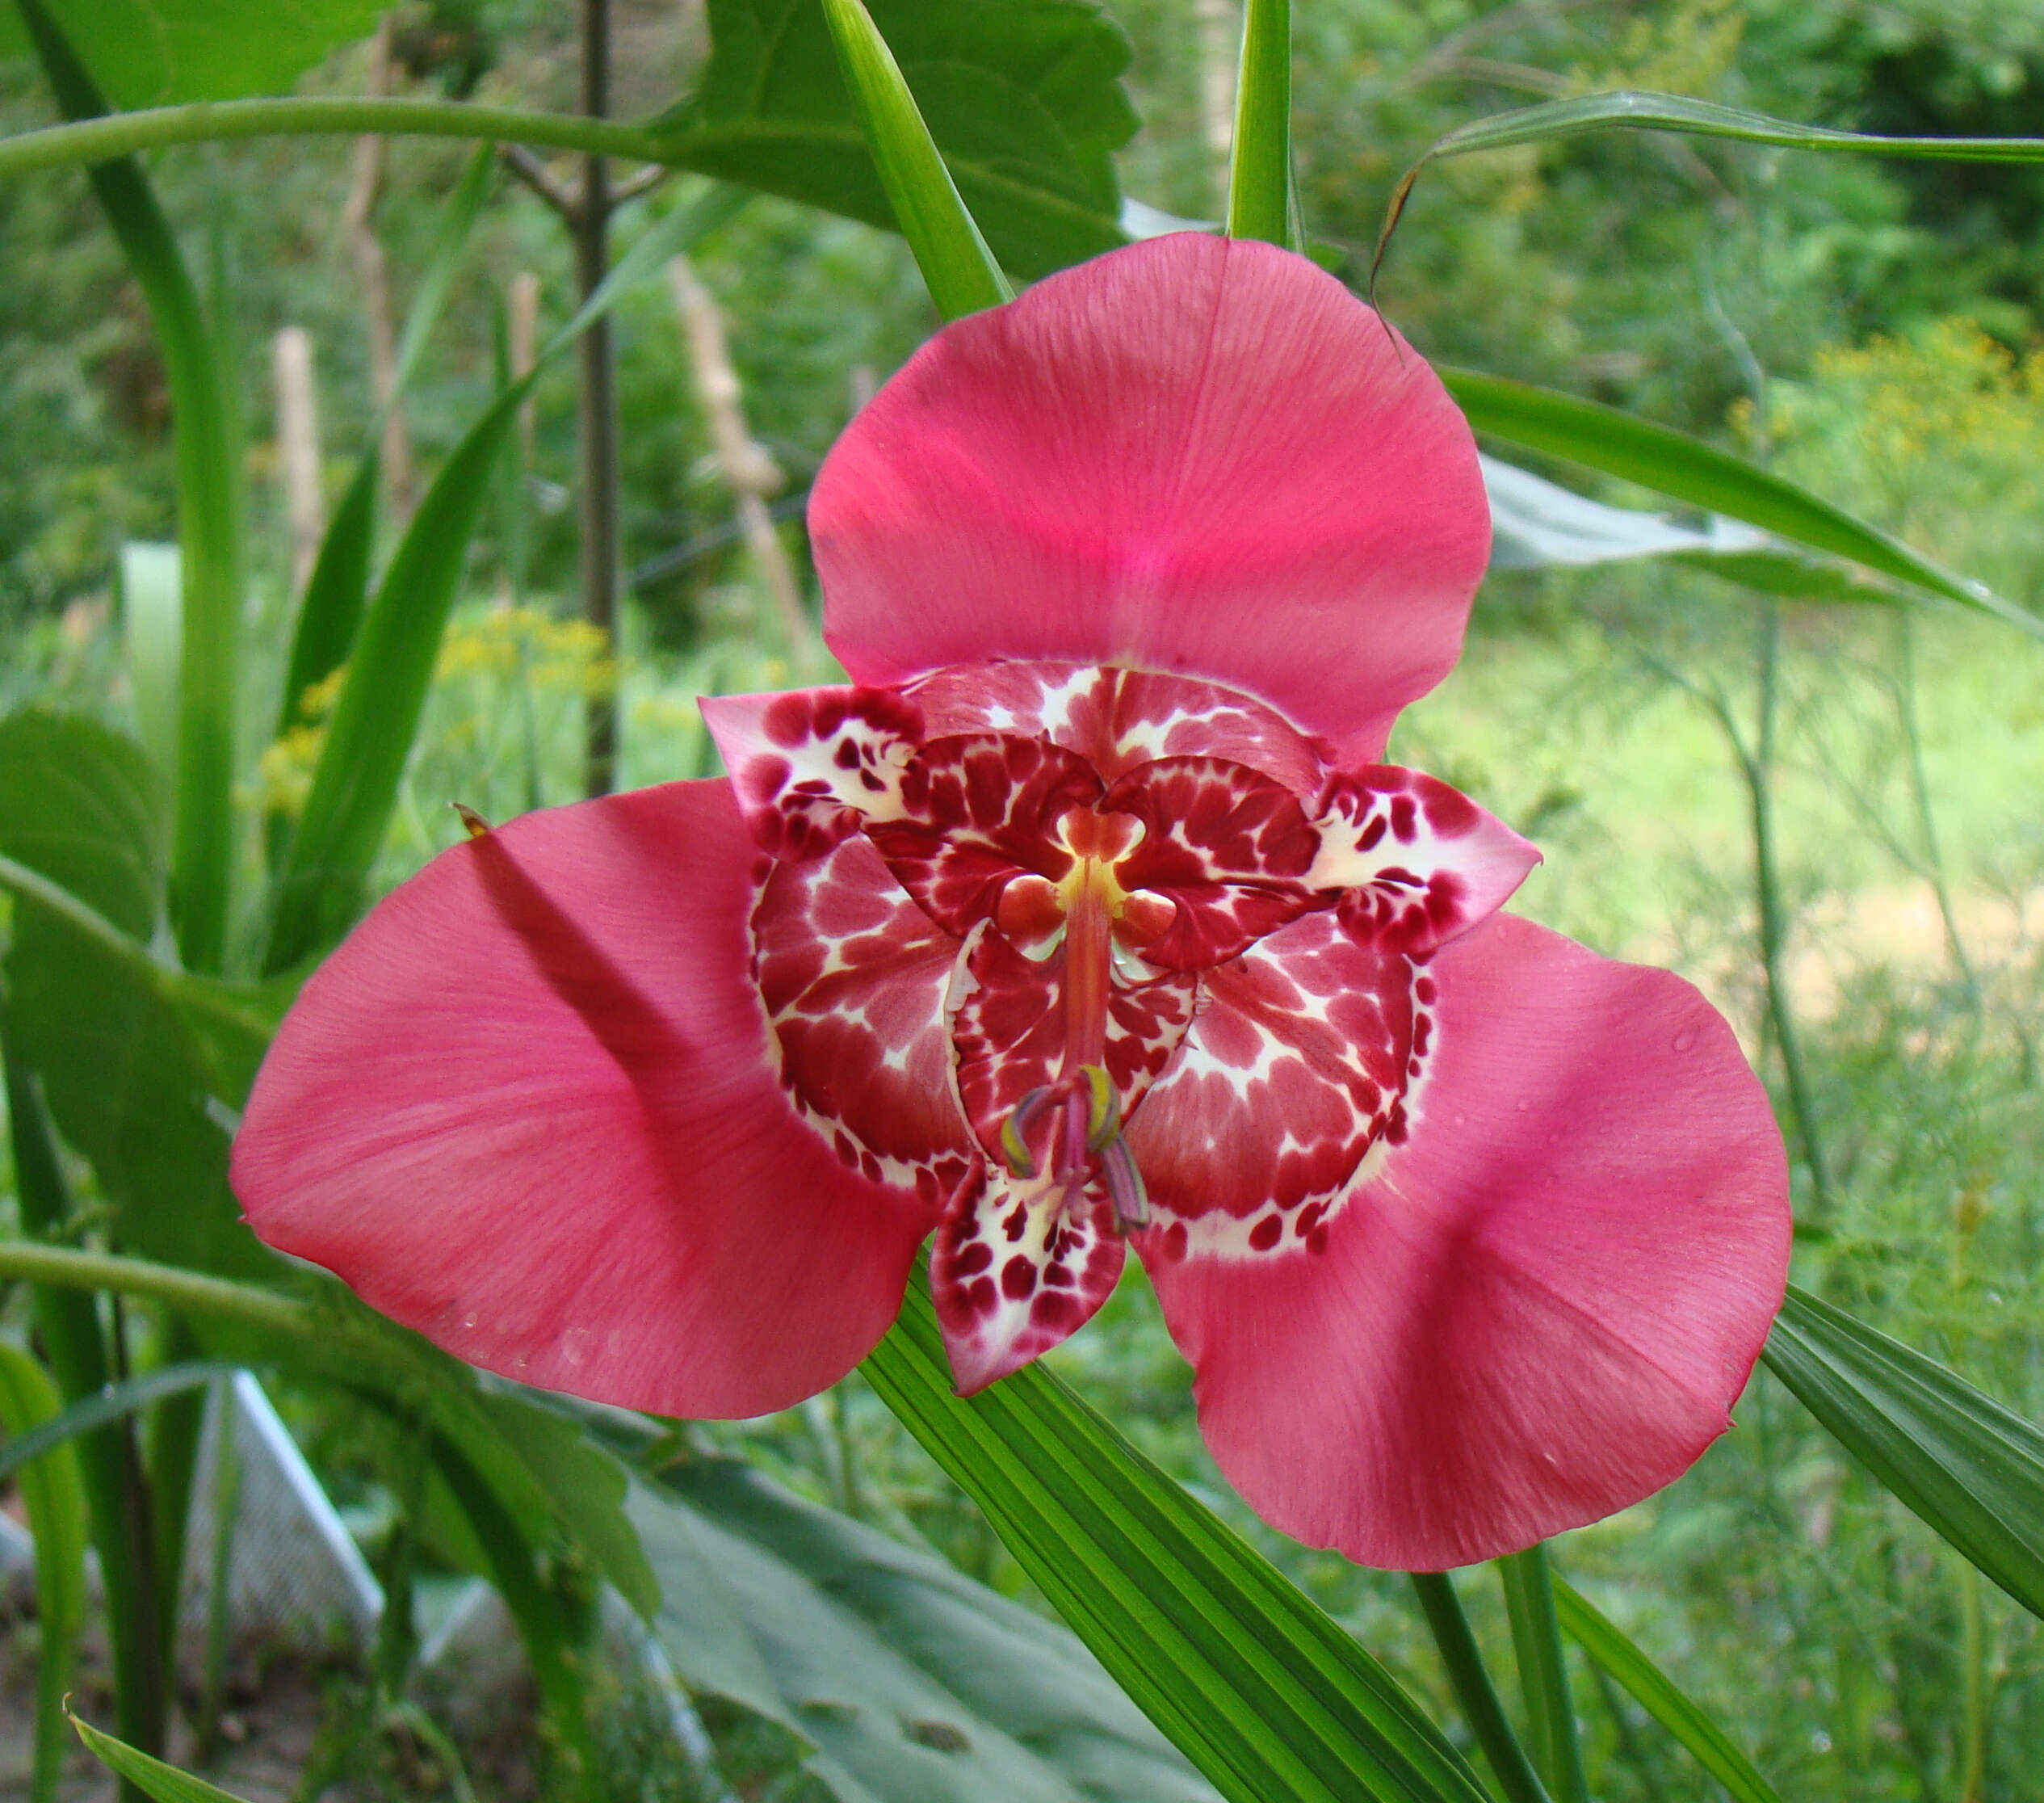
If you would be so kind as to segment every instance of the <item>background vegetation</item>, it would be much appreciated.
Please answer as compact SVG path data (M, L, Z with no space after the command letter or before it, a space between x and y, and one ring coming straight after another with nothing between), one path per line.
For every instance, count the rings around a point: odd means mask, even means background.
M2044 1131L2036 1053L2044 978L2044 649L1975 616L1765 598L1668 559L1494 574L1457 675L1404 721L1391 753L1449 778L1540 842L1548 857L1519 905L1601 949L1681 969L1724 1007L1778 1094L1799 1161L1798 1280L1940 1359L2034 1421L2044 1414ZM1379 301L1426 354L1617 404L1738 450L2024 604L2044 612L2044 168L1874 162L1625 133L1444 162L1421 183L1379 282ZM1701 1702L1786 1797L1871 1802L2044 1797L2044 1646L2038 1624L1903 1511L1763 1372L1727 1438L1673 1490L1559 1546L1556 1563ZM540 380L520 467L477 539L375 883L393 883L460 834L449 800L494 818L581 793L585 701L615 693L627 784L711 769L693 696L774 686L816 650L783 641L719 467L668 293L656 284L617 309L627 606L615 646L577 624L573 372L565 362ZM1500 107L1620 86L1661 89L1850 129L2044 136L2044 6L2028 0L1299 1L1294 145L1313 254L1360 288L1391 183L1443 130ZM75 170L0 182L0 712L36 704L135 728L117 576L123 544L177 536L166 380L141 297ZM248 721L275 717L291 612L290 540L270 395L273 333L310 332L329 506L375 427L362 293L344 215L355 150L339 138L270 140L164 153L149 172L193 258L223 272L249 423ZM757 198L693 253L724 317L750 430L799 495L858 400L937 324L906 247L876 228ZM1186 1378L1138 1277L1054 1360L1086 1397L1244 1532L1446 1718L1454 1701L1405 1583L1282 1542L1234 1503L1198 1444ZM1039 1608L1042 1601L972 1505L858 1376L800 1411L693 1435ZM540 198L500 176L404 411L418 467L408 505L496 390L513 284L535 275L544 334L574 307L569 241ZM1202 0L1118 0L1140 129L1119 161L1125 192L1182 218L1215 217L1222 194L1206 109L1217 9ZM569 9L533 0L438 0L395 12L391 90L570 107L576 61ZM1715 1798L1717 1787L1586 1662L1576 1672L1592 1792L1618 1803ZM380 1555L401 1520L401 1440L315 1385L283 1386L294 1426ZM402 307L430 260L466 149L398 141L373 218ZM687 86L707 47L699 6L642 0L619 7L620 111L648 111ZM341 1662L308 1704L359 1794L439 1794L447 1771L424 1741L334 1738L373 1679ZM240 865L259 871L262 815L302 808L329 698L315 697L278 745L250 727ZM737 1706L705 1704L726 1777L743 1795L799 1795L790 1746ZM615 1796L690 1795L701 1779L620 1704L602 1768ZM456 1721L456 1738L498 1795L539 1781L519 1732ZM0 128L22 131L52 116L42 78L27 60L0 64ZM319 65L300 92L361 92L369 51L355 46ZM1755 871L1755 759L1774 811L1774 869ZM456 1536L426 1536L422 1577L474 1564ZM1485 1645L1509 1645L1503 1612L1468 1586ZM796 511L778 525L813 606ZM32 1666L37 1627L13 1626L16 1670ZM89 1204L99 1179L74 1158L68 1174ZM1609 482L1601 499L1659 504Z

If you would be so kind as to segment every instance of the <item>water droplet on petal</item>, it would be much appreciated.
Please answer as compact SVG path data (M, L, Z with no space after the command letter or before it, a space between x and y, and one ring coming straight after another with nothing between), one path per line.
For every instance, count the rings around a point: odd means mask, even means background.
M461 1325L465 1329L472 1329L477 1325L478 1315L472 1310L463 1317Z
M1695 1029L1691 1027L1685 1027L1677 1032L1673 1041L1673 1050L1678 1054L1687 1053L1694 1045L1698 1036Z

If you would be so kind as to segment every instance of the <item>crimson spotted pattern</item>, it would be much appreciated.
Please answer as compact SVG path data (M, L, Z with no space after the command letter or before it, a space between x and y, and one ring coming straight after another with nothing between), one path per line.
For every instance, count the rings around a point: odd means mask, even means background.
M763 864L752 922L754 969L788 1095L845 1163L872 1179L915 1186L942 1213L931 1264L937 1305L961 1389L976 1389L1065 1338L1111 1293L1131 1238L1158 1259L1312 1257L1375 1154L1401 1142L1421 1104L1435 1030L1425 962L1436 948L1494 912L1538 858L1533 847L1446 784L1391 765L1338 768L1333 752L1257 700L1202 682L1110 667L1014 663L943 669L900 689L842 687L704 702Z

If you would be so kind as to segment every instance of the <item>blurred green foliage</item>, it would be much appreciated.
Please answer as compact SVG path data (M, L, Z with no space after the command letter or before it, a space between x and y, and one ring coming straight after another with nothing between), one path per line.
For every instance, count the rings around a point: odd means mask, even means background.
M2044 579L2044 170L1811 158L1661 137L1610 136L1445 164L1419 189L1381 278L1380 300L1426 353L1591 395L1728 443L2034 607ZM1782 809L1792 998L1806 1024L1838 1200L1800 1249L1798 1276L2035 1418L2044 1410L2044 1125L2038 1105L2044 719L2036 649L1982 621L1809 607L1783 621ZM1854 1802L2030 1797L2044 1731L2044 1645L2037 1624L1989 1589L1846 1460L1770 1377L1759 1377L1727 1439L1673 1490L1559 1546L1557 1564L1728 1729L1786 1796ZM1751 599L1697 571L1654 565L1494 578L1458 675L1404 721L1393 752L1456 781L1544 845L1524 907L1605 951L1676 965L1724 1006L1770 1078L1777 1070L1756 961L1746 798L1703 695L1750 717L1761 614ZM1359 284L1395 179L1439 132L1483 111L1621 84L1664 88L1819 124L1908 132L2044 134L2044 4L2038 0L1300 0L1295 140L1303 209L1317 255ZM711 771L692 696L775 687L789 673L753 629L760 602L664 295L648 288L619 309L626 567L643 573L623 643L600 646L572 624L573 404L565 371L542 382L521 490L529 554L480 545L380 868L392 883L460 834L449 800L496 818L577 793L582 698L615 685L632 784ZM121 544L173 533L165 384L142 308L73 171L0 185L0 710L40 700L127 721L111 590ZM151 170L178 226L227 245L253 431L254 723L274 718L288 555L269 416L269 336L288 322L313 334L329 504L366 440L372 416L360 300L342 221L350 146L313 138L167 153ZM750 427L800 496L863 389L895 368L936 322L904 246L888 235L779 202L755 202L695 259L724 309ZM1404 1586L1272 1536L1230 1498L1197 1440L1185 1373L1138 1279L1056 1361L1149 1453L1224 1512L1445 1715L1453 1706ZM699 1436L1019 1596L1029 1587L980 1516L857 1379L796 1411ZM540 202L508 184L486 215L407 414L422 463L442 457L493 390L492 315L519 273L539 277L544 331L570 310L568 246ZM398 14L399 89L560 107L573 98L569 8L529 0L439 0ZM1119 162L1125 191L1181 216L1214 217L1220 188L1202 127L1202 33L1194 0L1119 0L1144 128ZM1618 1803L1685 1803L1715 1792L1649 1721L1576 1666L1593 1791ZM400 141L376 220L403 300L466 151ZM341 1416L310 1387L291 1393L295 1417L342 1496L386 1508L403 1436ZM697 11L630 11L629 104L665 106L706 50ZM288 813L300 802L321 728L319 707L274 747L247 733L246 796ZM791 1755L754 1720L707 1712L745 1794L795 1795ZM645 1795L690 1795L686 1778L648 1761L644 1697L605 1713L619 1775L638 1763ZM49 116L27 66L0 64L0 127L22 130ZM1487 1579L1463 1586L1487 1650L1505 1665L1503 1612ZM316 68L300 91L359 92L359 48ZM423 1549L429 1565L464 1562L451 1530Z

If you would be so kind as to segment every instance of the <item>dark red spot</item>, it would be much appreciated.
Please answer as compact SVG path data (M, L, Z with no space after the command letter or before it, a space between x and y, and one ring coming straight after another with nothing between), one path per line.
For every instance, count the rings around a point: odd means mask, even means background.
M1281 1216L1267 1215L1257 1221L1249 1233L1249 1242L1252 1248L1259 1251L1268 1251L1278 1244L1283 1234L1283 1222Z
M1003 1229L1007 1238L1011 1242L1018 1242L1026 1229L1027 1217L1026 1206L1018 1205L1003 1223Z
M1421 1004L1431 1004L1436 998L1436 986L1431 977L1423 977L1418 979L1414 986L1414 995Z
M1048 1330L1068 1330L1078 1325L1081 1310L1077 1297L1063 1292L1047 1289L1039 1292L1031 1307L1030 1318L1031 1325Z
M993 1262L993 1250L984 1242L976 1241L964 1247L958 1255L954 1265L955 1274L960 1279L969 1278L988 1268Z
M1314 1229L1307 1238L1307 1247L1310 1254L1324 1254L1328 1240L1328 1228L1323 1225Z
M882 1182L883 1170L878 1158L868 1152L863 1154L860 1160L861 1170L868 1181L876 1183Z
M1427 1052L1431 1029L1431 1018L1423 1015L1415 1016L1412 1037L1412 1049L1416 1054L1423 1055Z
M1479 811L1467 796L1445 784L1429 782L1425 789L1425 813L1434 832L1443 837L1459 837L1471 830L1477 823Z
M1403 1145L1407 1139L1408 1128L1405 1112L1402 1102L1394 1103L1385 1124L1383 1136L1388 1143L1395 1146Z
M1018 1255L1009 1259L1003 1267L1001 1276L1001 1287L1004 1294L1012 1300L1020 1301L1029 1297L1036 1287L1037 1274L1035 1266L1026 1257Z
M1061 1263L1053 1263L1043 1272L1043 1281L1049 1286L1058 1288L1072 1288L1077 1281L1071 1272Z
M982 1276L973 1282L966 1293L967 1303L974 1313L984 1314L991 1313L997 1305L997 1294L994 1281L990 1276Z
M1392 830L1401 843L1410 843L1415 838L1417 822L1417 810L1412 797L1408 794L1400 794L1392 797L1391 804L1391 817Z
M1188 1238L1186 1227L1181 1223L1173 1223L1163 1237L1161 1246L1162 1256L1169 1262L1174 1263L1181 1261L1186 1255Z
M1370 822L1358 840L1358 850L1366 852L1374 848L1383 839L1388 824L1383 817L1379 816Z
M1324 1204L1319 1202L1308 1203L1302 1208L1295 1221L1294 1230L1296 1236L1301 1238L1307 1238L1317 1225L1324 1210Z

